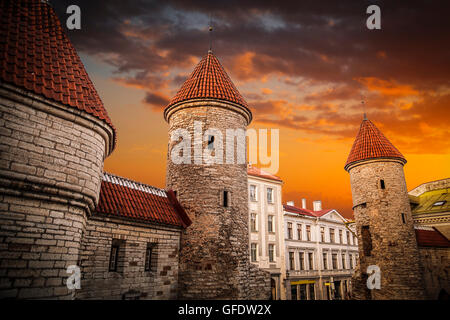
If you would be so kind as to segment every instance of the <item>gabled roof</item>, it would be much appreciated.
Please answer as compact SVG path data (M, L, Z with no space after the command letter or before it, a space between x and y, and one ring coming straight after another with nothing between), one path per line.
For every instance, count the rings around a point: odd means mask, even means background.
M96 213L101 215L124 218L144 222L149 222L159 224L170 225L180 227L186 227L190 225L191 221L177 200L173 192L161 189L124 178L108 173L104 173L100 193L99 202L96 209Z
M75 49L65 33L57 16L51 6L44 1L36 0L16 0L12 1L0 1L0 80L75 109L82 110L98 118L114 128L105 108Z
M371 121L365 118L362 122L346 163L345 167L346 171L350 165L365 160L381 158L390 158L397 159L406 164L406 160L404 157L398 150L383 134Z
M296 214L308 216L313 217L321 217L328 213L332 211L336 211L333 209L325 209L317 211L309 210L310 209L305 209L294 206L291 206L286 204L284 205L283 206L285 211L292 213L296 213Z
M210 50L202 59L188 78L184 83L178 92L168 105L167 108L179 102L188 100L209 98L222 100L232 102L242 106L248 109L248 105L235 86L219 61Z
M261 169L254 167L251 165L250 164L247 168L247 174L253 176L267 179L272 180L279 181L277 182L282 182L281 178L275 175L273 175Z
M419 227L418 229L416 226L415 230L417 241L419 247L443 247L447 248L450 247L450 241L441 233L435 228Z

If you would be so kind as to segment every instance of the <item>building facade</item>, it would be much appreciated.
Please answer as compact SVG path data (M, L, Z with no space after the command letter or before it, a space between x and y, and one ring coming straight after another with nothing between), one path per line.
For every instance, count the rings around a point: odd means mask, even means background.
M332 300L349 299L351 292L351 279L358 260L358 248L356 236L348 226L348 221L333 209L322 209L320 201L314 201L313 211L306 208L306 199L302 199L302 207L295 206L294 201L289 201L284 207L284 222L286 265L286 278L287 298L294 300Z
M282 182L279 177L269 174L253 166L249 165L248 170L249 210L249 237L250 241L249 246L251 262L255 264L260 268L269 272L271 276L271 298L275 300L282 300L286 299L285 278L286 274L285 259L284 232L282 196Z
M411 208L411 210L415 226L426 226L435 228L449 239L450 235L450 178L439 180L424 183L408 192Z

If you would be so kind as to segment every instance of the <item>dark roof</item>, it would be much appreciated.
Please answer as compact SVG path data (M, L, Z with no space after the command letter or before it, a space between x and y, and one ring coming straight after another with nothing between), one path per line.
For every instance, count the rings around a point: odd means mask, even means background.
M434 228L431 229L433 230L415 229L415 230L417 241L419 247L450 247L450 242L444 235Z
M349 155L345 167L346 170L351 164L364 160L382 158L392 158L401 160L404 164L407 161L404 157L398 150L383 134L370 120L364 119L361 124L360 128Z
M5 82L78 110L82 110L102 120L114 129L111 121L104 106L75 49L65 33L57 16L51 6L43 1L37 0L15 0L11 1L0 1L0 79Z
M248 108L248 105L237 89L219 61L210 50L202 59L174 97L170 102L167 107L169 107L179 102L188 100L210 98L232 102Z
M124 178L114 175L108 173L104 173L100 193L99 202L95 211L101 215L112 216L141 221L181 227L186 227L190 225L191 221L177 200L173 192L164 190Z

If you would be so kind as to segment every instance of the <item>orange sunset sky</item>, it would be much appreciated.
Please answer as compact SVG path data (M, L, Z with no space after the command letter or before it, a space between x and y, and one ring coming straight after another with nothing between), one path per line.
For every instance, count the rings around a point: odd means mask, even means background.
M345 162L363 117L364 108L368 116L408 160L405 169L408 191L421 183L450 176L450 61L449 26L443 1L415 2L362 1L358 2L324 1L297 1L268 4L257 1L232 1L222 2L200 1L138 1L131 7L126 1L58 1L55 7L61 20L66 20L65 8L70 4L79 4L82 14L82 30L68 32L118 131L118 143L114 152L105 162L105 170L126 177L163 188L165 184L165 171L168 134L162 111L209 47L208 28L210 14L213 22L213 50L253 112L252 128L280 128L280 168L278 174L283 180L283 202L293 200L299 205L301 197L307 198L309 209L313 200L322 200L324 208L335 208L345 216L350 217L352 205L348 173L344 169ZM382 30L367 30L365 23L368 16L365 11L369 4L379 4L382 14Z

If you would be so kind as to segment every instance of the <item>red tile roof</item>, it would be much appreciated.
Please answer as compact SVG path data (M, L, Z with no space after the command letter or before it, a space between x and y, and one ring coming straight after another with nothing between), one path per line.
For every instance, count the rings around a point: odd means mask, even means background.
M282 182L281 178L275 175L273 175L253 166L249 165L247 169L247 174L250 175L259 177L267 179L274 180Z
M314 217L320 217L333 210L334 209L327 209L316 211L311 210L307 209L300 208L295 206L287 205L283 205L285 211L298 214L303 215Z
M210 50L207 55L203 57L192 73L184 83L176 95L170 102L167 107L169 107L179 102L194 99L209 98L218 99L235 103L240 105L248 109L248 105L236 88L228 75L219 61Z
M346 171L351 164L364 160L380 158L393 158L401 160L404 164L407 161L404 157L398 150L383 134L370 120L364 119L361 124L360 128L349 155L345 167Z
M5 82L27 90L70 107L84 111L102 120L114 128L102 102L77 53L64 31L58 18L51 6L43 1L37 0L0 1L0 79Z
M104 172L100 193L99 202L96 209L97 214L109 216L113 216L135 220L182 227L186 227L190 225L191 221L175 197L173 191L167 191Z
M444 235L434 228L431 229L433 230L415 229L415 230L418 246L423 247L450 247L450 242Z

